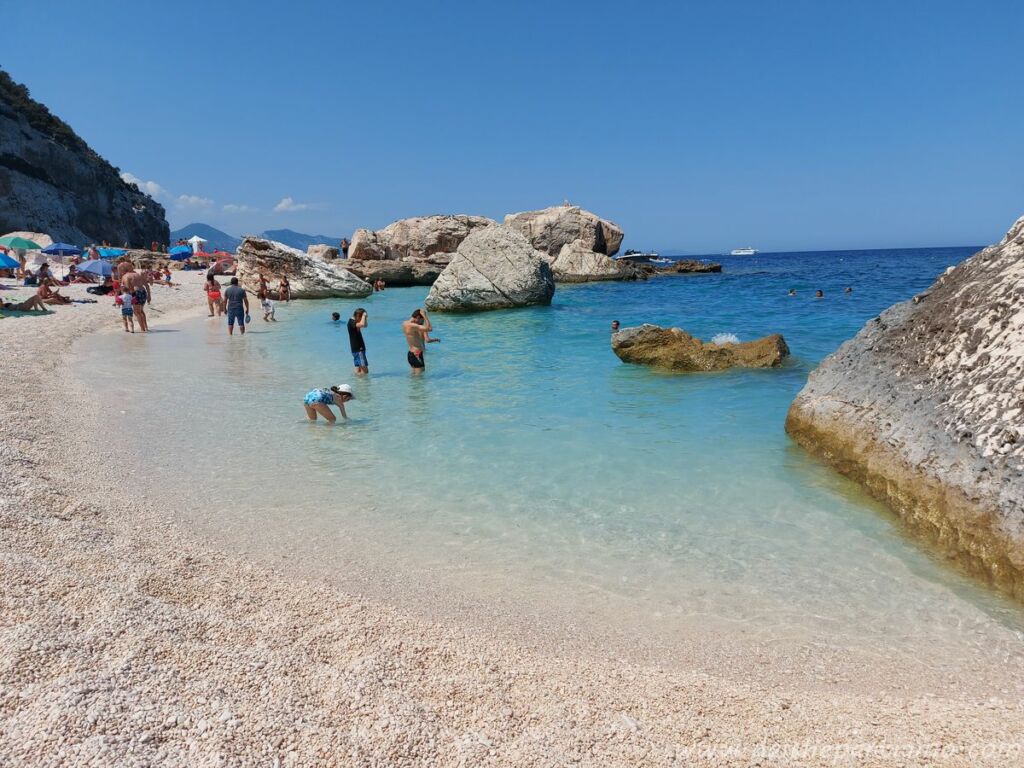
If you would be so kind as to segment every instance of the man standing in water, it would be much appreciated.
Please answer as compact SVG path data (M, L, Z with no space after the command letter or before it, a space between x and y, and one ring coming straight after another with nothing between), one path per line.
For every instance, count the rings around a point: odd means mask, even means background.
M366 327L368 323L367 311L363 308L357 308L347 323L347 327L356 375L368 375L368 361L366 355L366 348L362 333L362 329Z
M245 319L249 312L249 305L246 291L239 284L238 277L232 277L229 286L224 292L226 305L229 335L233 335L234 323L238 322L241 334L245 335Z
M424 347L426 343L440 342L440 338L430 338L429 333L432 329L432 325L427 314L424 309L417 309L412 313L411 318L403 322L402 327L409 348L407 359L414 375L421 374L425 368Z

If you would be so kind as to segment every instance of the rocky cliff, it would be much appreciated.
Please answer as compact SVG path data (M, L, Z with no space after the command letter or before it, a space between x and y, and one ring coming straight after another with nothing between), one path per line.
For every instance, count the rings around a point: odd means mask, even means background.
M125 183L116 169L92 150L69 126L31 98L27 89L11 80L6 72L0 71L0 233L15 230L44 231L56 240L82 245L105 241L118 245L147 246L153 241L168 243L169 231L163 207L132 185Z
M944 273L929 290L882 313L820 365L794 402L787 417L787 430L797 441L884 500L915 530L972 570L1024 600L1024 217L1020 218L1001 241Z

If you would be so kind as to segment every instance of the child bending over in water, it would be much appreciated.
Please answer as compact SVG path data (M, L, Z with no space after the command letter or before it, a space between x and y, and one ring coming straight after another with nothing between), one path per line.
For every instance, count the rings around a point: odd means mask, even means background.
M306 394L304 401L304 406L307 417L311 421L316 421L318 413L329 423L334 423L336 419L329 406L337 406L343 419L347 419L347 413L343 404L354 399L351 387L345 383L325 389L315 389Z

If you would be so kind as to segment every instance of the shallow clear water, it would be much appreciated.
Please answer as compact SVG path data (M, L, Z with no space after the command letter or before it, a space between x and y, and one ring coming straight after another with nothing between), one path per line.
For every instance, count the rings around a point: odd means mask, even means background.
M540 604L613 621L616 616L677 626L738 627L766 641L824 642L890 654L895 646L960 660L968 653L1012 655L1019 650L1021 610L960 576L904 536L893 518L851 484L805 454L783 432L785 412L813 366L884 308L925 288L938 274L974 251L966 249L779 254L723 259L724 274L657 279L645 283L560 286L552 307L433 318L442 343L429 346L426 376L410 377L399 324L424 298L427 289L392 289L364 300L279 303L277 324L256 323L246 337L229 339L221 322L203 318L147 338L111 333L87 341L77 367L116 424L117 450L189 478L182 498L192 500L197 523L250 547L280 550L327 573L360 562L469 595L500 595L529 609ZM614 320L677 325L702 338L730 332L742 340L783 332L795 357L781 370L678 376L621 364L610 350L608 326ZM305 424L301 402L307 389L351 381L357 394L348 423L335 427ZM368 308L369 379L354 378L345 326L328 321L333 309L347 318L358 304Z

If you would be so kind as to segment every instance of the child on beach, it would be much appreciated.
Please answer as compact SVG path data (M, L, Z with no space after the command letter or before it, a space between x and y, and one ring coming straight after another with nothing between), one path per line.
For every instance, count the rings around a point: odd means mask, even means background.
M306 394L304 401L304 408L309 421L316 421L319 414L329 423L335 423L336 418L331 410L330 406L337 406L343 419L348 419L344 404L354 399L352 388L346 384L340 384L326 389L315 389Z
M260 302L263 313L263 317L264 321L272 321L276 322L274 305L272 300L270 299L269 292L265 287L261 287L258 292L257 296Z
M133 304L134 298L131 292L125 290L115 298L115 305L120 307L125 332L135 333L134 324L134 317Z

